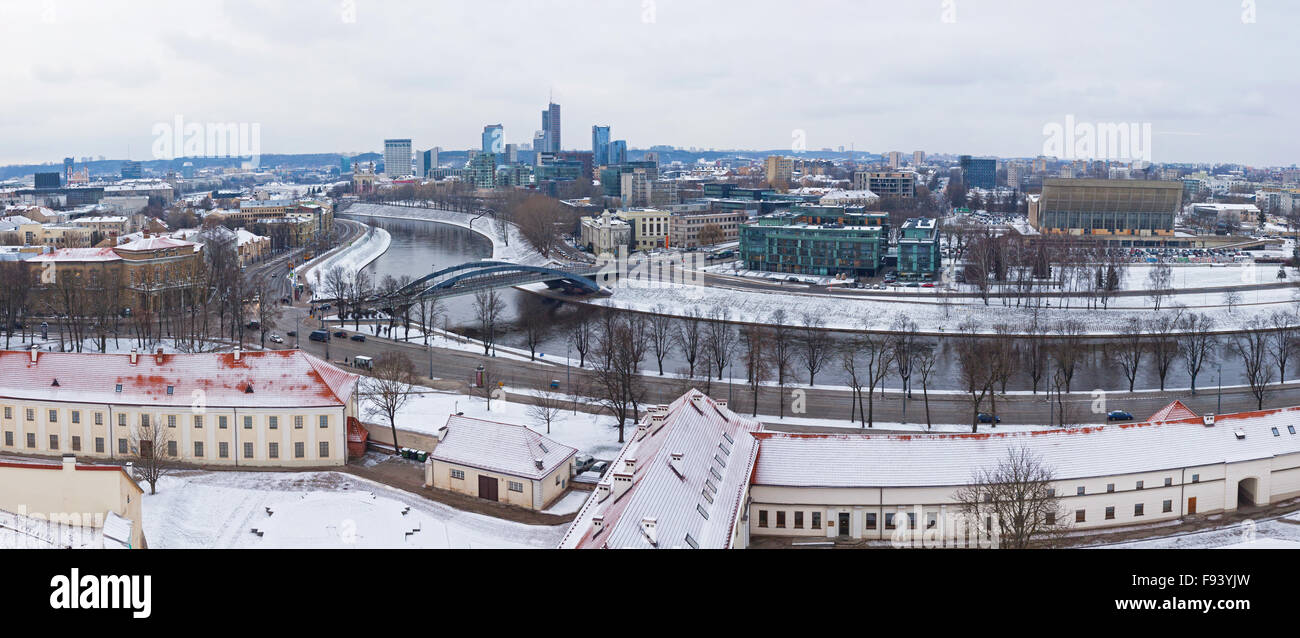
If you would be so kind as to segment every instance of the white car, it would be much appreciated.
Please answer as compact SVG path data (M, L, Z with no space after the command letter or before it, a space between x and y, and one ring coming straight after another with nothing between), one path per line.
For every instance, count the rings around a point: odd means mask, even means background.
M280 335L276 334L269 335L269 340L275 343L284 343L284 339Z

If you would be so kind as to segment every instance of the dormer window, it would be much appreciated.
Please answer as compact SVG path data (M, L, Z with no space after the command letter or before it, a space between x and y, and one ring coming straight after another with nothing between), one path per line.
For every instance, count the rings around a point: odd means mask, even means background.
M173 395L174 391L174 386L169 385L168 387L167 385L166 391L167 395Z
M119 383L120 384L116 384L115 388L115 392L120 394L123 390L123 385Z

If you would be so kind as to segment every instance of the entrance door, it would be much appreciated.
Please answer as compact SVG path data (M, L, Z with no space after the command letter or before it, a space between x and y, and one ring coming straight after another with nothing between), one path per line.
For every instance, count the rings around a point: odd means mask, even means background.
M1197 510L1196 508L1197 502L1197 497L1189 497L1187 507L1187 514L1196 514Z
M480 475L478 478L479 483L478 492L479 497L487 500L498 501L498 480L494 478Z
M838 513L838 535L846 537L850 535L850 513L844 512Z

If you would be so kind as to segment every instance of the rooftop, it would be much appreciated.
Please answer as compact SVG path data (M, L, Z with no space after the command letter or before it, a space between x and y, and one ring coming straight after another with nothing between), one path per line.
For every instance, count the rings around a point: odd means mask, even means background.
M431 455L435 460L464 465L531 479L542 479L577 453L577 449L566 446L535 432L524 426L487 421L453 414L448 416L446 425L439 430L439 442Z

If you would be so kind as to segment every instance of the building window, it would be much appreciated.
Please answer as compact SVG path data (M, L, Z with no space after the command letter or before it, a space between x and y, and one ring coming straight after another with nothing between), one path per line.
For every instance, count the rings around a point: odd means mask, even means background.
M890 530L895 529L895 514L891 513L887 513L885 516L885 529Z
M1144 516L1144 503L1138 503L1134 505L1134 516Z
M194 444L194 456L200 458L204 456L204 444L200 441L196 441Z
M122 413L118 413L118 425L121 427L125 427L127 423L126 422L126 414Z
M1085 486L1081 486L1077 488L1077 490L1076 494L1080 496L1085 495Z
M278 416L270 416L268 420L268 425L269 429L278 429Z
M294 442L294 458L305 458L305 444L302 442Z
M329 458L329 442L319 442L319 454L320 458Z
M81 451L81 440L80 436L72 436L71 439L72 451Z
M1144 481L1137 481L1136 484L1136 490L1140 490L1144 489Z
M1168 487L1172 485L1172 478L1168 477L1164 479L1164 486Z
M100 454L104 453L105 442L103 437L95 437L95 452Z
M1107 484L1106 492L1109 493L1113 493L1115 490L1115 485L1112 483L1108 483L1110 484Z
M141 414L141 426L146 428L149 427L149 414Z
M244 422L244 429L252 429L253 425L253 420L252 416L245 416L243 420Z
M328 415L319 415L319 428L328 428Z
M1085 521L1085 510L1080 509L1075 511L1075 522L1080 523Z
M119 454L124 455L128 453L128 440L125 438L120 438L118 448Z
M12 406L4 406L4 419L8 420L12 418Z
M1164 500L1162 506L1162 512L1167 513L1172 512L1172 500Z
M80 424L80 411L74 409L71 413L71 422L74 424Z
M49 435L49 450L58 450L59 448L58 435Z
M274 459L278 459L278 442L270 442L268 446L268 458Z
M781 510L776 512L776 528L785 528L786 526L785 510Z
M1193 474L1192 477L1192 483L1199 483L1200 479L1200 478L1199 474Z
M169 428L176 428L176 415L167 415L167 422Z
M1107 520L1113 520L1115 517L1115 509L1112 505L1105 508L1105 514L1104 518Z
M10 431L6 431L4 434L4 442L5 446L13 447L13 435L14 433Z
M252 442L246 442L243 444L244 450L244 458L253 458L254 450Z
M177 451L177 441L167 441L167 455L174 458L178 456Z
M452 479L456 479L463 480L465 477L464 470L452 469L450 473Z
M197 429L202 429L203 425L203 419L202 415L194 415L193 420L193 427Z
M103 412L95 412L94 415L94 424L98 426L103 426Z
M294 415L294 429L303 429L303 416L299 415Z
M811 529L821 529L821 512L811 512Z
M759 510L759 514L758 525L760 528L764 528L768 527L768 514L767 510Z
M870 530L875 530L877 527L877 514L873 513L866 513L864 523L864 528Z
M804 520L803 521L803 517L804 511L796 511L794 514L794 529L802 529Z
M229 443L225 442L219 442L218 447L219 458L229 458Z
M218 417L218 421L219 429L227 429L228 425L228 417L223 415Z
M58 423L58 411L55 409L51 409L48 411L49 417L49 423Z
M520 482L508 481L508 487L509 491L516 492L523 492L523 484Z
M1053 511L1049 511L1045 513L1045 524L1049 526L1054 526L1056 523L1056 513Z

